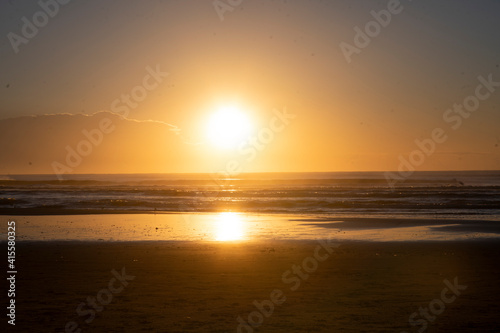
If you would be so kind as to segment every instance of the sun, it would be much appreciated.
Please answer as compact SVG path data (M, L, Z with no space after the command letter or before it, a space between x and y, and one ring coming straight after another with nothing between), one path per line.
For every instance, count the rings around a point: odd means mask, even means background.
M227 106L221 108L210 117L207 124L207 138L211 144L218 148L225 149L235 148L247 138L252 128L250 120L247 115L239 107L233 106Z

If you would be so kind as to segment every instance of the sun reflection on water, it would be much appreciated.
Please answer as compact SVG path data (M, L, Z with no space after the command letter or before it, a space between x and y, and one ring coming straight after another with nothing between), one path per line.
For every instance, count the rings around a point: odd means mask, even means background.
M237 213L231 212L223 212L218 215L216 221L215 239L218 241L231 241L242 240L244 237L244 221L241 215Z

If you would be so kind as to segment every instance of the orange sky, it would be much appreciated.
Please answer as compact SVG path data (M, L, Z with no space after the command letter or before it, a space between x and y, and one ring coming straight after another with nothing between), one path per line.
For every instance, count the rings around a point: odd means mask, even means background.
M348 171L397 170L404 159L418 170L500 169L500 89L495 82L500 82L498 3L491 1L472 3L466 1L418 2L401 1L398 13L392 13L390 22L364 46L348 57L342 50L342 42L356 47L355 29L375 20L373 13L387 13L389 1L360 2L319 1L245 1L224 13L222 22L211 1L78 2L61 5L54 17L31 38L15 47L7 37L0 46L1 67L0 88L0 134L3 145L0 149L0 173L54 173L54 162L63 163L67 156L67 146L76 148L86 138L82 131L97 128L103 117L111 117L116 127L74 167L67 167L74 173L172 172L214 172L227 169L227 162L237 161L242 171ZM210 144L205 134L209 116L228 105L236 105L251 120L253 131L232 150L220 150ZM37 3L19 2L0 4L1 29L5 36L12 33L22 36L24 16L30 19L41 9ZM285 109L296 117L280 131L273 134L273 140L251 153L244 142L265 132L276 113ZM446 139L428 146L435 129L441 129ZM464 102L474 111L447 111ZM127 120L96 112L119 112L126 112ZM63 113L88 116L84 118L44 116ZM427 154L415 141L427 143ZM127 103L122 96L135 94L138 98L130 97ZM8 119L23 116L38 116L33 118Z

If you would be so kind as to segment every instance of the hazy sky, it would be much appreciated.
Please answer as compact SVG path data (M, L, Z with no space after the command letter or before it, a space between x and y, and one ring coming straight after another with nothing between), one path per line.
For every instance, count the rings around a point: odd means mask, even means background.
M219 14L211 0L149 1L71 1L54 9L55 0L30 1L18 0L0 2L0 47L0 120L14 117L65 113L90 115L100 111L113 111L113 102L144 83L145 77L154 70L169 74L146 80L151 88L143 100L129 102L128 118L141 121L152 120L176 126L179 149L189 151L189 162L172 158L171 166L135 168L139 172L210 171L203 167L209 151L222 161L229 157L206 144L204 127L210 115L223 105L238 105L253 120L255 135L275 116L273 109L286 109L297 117L245 167L245 171L317 171L394 170L418 148L415 141L431 138L433 130L441 128L447 140L435 143L435 149L417 169L500 169L500 89L490 82L500 82L500 3L496 1L434 1L428 0L374 1L222 0L217 4L231 9ZM459 113L446 111L468 99L475 111ZM96 162L102 172L130 170ZM355 39L355 27L371 29L368 37ZM358 49L347 58L340 46L348 44ZM50 172L51 166L45 162L32 172ZM77 145L79 138L57 138L68 145ZM38 20L40 27L34 33L25 23ZM54 12L52 16L41 14L43 3ZM377 12L382 23L365 24L375 20L372 11ZM30 142L18 137L20 150ZM3 159L15 159L14 147ZM15 173L14 165L0 171ZM97 171L75 167L74 172ZM197 151L201 152L198 162L193 162ZM489 86L477 87L484 82L490 80ZM479 88L481 97L474 99ZM390 20L382 13L390 13Z

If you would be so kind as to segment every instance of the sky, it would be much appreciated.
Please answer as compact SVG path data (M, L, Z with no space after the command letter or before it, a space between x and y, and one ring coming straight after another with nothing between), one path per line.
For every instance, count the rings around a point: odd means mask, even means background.
M500 170L500 20L500 3L496 1L432 1L428 0L374 1L297 0L143 1L16 0L0 2L0 140L0 174L35 173L227 172L442 170ZM206 134L213 115L223 108L232 108L246 116L251 128L243 137L233 138L233 149L223 149L214 145ZM227 123L220 131L242 132L236 123ZM83 133L94 133L93 141ZM79 155L68 159L72 150Z

